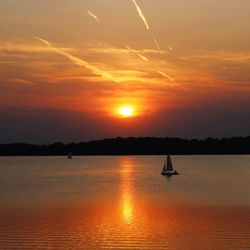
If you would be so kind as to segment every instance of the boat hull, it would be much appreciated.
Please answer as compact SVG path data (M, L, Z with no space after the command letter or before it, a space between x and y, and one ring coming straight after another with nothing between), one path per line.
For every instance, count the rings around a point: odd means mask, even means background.
M178 175L180 174L176 171L172 172L162 172L161 175L166 176Z

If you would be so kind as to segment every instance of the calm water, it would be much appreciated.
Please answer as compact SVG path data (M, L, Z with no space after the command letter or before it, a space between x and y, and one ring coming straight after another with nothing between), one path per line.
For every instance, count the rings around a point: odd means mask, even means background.
M158 249L250 249L250 156L176 156L172 157L173 164L181 175L168 178L160 175L165 156L125 156L123 157L75 157L71 160L61 157L0 157L0 249L147 249L151 250Z

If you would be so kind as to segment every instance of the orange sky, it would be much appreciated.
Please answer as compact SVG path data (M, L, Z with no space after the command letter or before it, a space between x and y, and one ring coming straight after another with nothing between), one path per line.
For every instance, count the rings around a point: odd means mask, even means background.
M3 134L12 134L13 120L20 122L19 140L38 140L42 137L38 130L30 137L25 138L26 132L22 128L37 116L37 112L41 110L47 114L40 121L46 123L51 119L48 113L53 112L57 117L62 112L71 114L79 119L83 116L83 130L86 118L106 124L107 128L104 134L88 129L86 134L80 132L68 140L124 135L195 136L224 136L237 135L237 129L245 135L249 134L250 121L245 119L249 114L250 94L250 41L249 16L250 2L246 0L233 1L195 0L184 1L164 0L136 0L137 8L132 0L121 1L109 0L104 1L96 0L71 1L61 0L28 1L11 0L0 2L0 111L4 120ZM132 121L126 121L117 114L118 107L130 105L134 108ZM204 113L210 124L196 134L191 121L195 119L199 120ZM223 134L223 121L215 122L224 115L227 121L235 124ZM206 128L214 124L220 124L220 131L210 131ZM169 129L159 128L159 123L168 124L170 117L176 120L172 120ZM175 113L179 115L185 127L180 128ZM139 124L143 122L147 128L142 134ZM12 141L16 139L6 135L2 141ZM213 111L217 112L216 118L208 116ZM239 122L235 123L236 115L240 113ZM69 123L65 116L61 122ZM191 126L191 130L184 133ZM69 124L70 129L75 129ZM175 130L176 125L180 130Z

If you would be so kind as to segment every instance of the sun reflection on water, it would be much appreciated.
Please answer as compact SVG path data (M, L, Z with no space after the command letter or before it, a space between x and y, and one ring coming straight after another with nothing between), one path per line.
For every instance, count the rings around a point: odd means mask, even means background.
M121 190L122 194L121 197L122 197L121 204L121 214L122 218L125 223L130 224L133 222L134 216L133 196L132 178L131 174L133 170L133 165L130 163L129 158L124 158L122 163L121 166Z
M124 193L123 196L123 205L122 210L123 220L129 224L131 224L133 219L133 204L131 199L131 195L128 193Z

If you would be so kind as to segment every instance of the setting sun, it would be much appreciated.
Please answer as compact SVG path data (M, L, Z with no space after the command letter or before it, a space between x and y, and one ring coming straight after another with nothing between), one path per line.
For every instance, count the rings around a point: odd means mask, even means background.
M129 106L124 106L119 108L119 113L122 117L126 118L131 117L134 115L134 111L133 107Z

